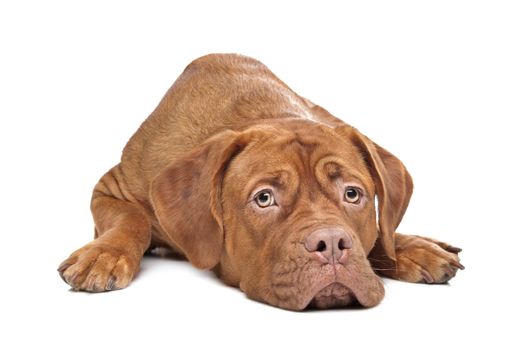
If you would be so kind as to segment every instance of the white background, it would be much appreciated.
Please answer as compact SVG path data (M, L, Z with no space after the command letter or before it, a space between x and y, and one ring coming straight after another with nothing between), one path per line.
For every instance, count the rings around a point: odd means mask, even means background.
M323 2L226 1L148 2L3 1L0 5L0 82L1 246L0 349L35 348L198 348L297 349L326 347L341 349L364 348L425 349L495 346L502 349L523 348L523 209L523 167L525 100L525 10L520 1L395 1ZM211 273L198 271L185 262L147 257L135 282L126 290L102 294L72 293L55 271L61 261L92 238L93 228L89 205L92 188L104 172L118 162L123 145L160 100L166 90L191 60L210 52L238 52L260 59L293 89L355 126L404 161L415 181L415 194L399 231L436 237L463 248L462 261L466 267L449 285L432 286L386 281L386 299L374 309L292 313L248 300L240 291L224 286Z

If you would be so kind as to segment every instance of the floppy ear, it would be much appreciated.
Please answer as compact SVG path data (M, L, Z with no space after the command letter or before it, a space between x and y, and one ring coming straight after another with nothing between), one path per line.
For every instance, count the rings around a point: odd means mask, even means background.
M413 189L413 183L410 175L400 160L386 150L374 143L356 129L349 126L336 128L337 132L341 133L360 149L373 177L378 198L379 214L379 240L386 255L392 260L396 261L394 234L407 208Z
M192 264L199 268L206 269L213 268L219 261L222 250L224 237L222 224L221 193L222 181L225 170L229 162L244 146L246 141L237 132L226 130L212 137L190 152L177 158L157 175L152 182L150 193L150 197L156 215L161 226L175 242Z

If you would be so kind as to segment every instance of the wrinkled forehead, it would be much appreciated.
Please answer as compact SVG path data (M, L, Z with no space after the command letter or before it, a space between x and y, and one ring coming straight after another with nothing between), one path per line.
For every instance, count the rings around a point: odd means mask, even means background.
M264 139L258 140L252 143L231 162L227 176L233 181L244 186L248 185L258 179L263 178L272 185L276 187L292 182L299 176L299 181L308 178L318 178L321 172L329 177L351 177L369 187L372 181L367 166L359 149L350 142L334 132L317 128L311 130L295 131L283 131Z

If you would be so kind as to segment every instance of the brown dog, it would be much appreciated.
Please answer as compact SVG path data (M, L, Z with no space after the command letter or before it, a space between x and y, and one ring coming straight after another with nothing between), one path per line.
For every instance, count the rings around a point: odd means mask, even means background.
M339 307L358 303L367 307L377 305L385 295L382 282L375 273L410 282L442 283L448 281L461 266L457 253L461 250L428 238L394 233L409 203L413 181L404 166L396 157L320 107L297 95L257 60L238 55L209 55L192 62L169 90L159 105L129 141L123 152L121 162L104 175L94 189L91 207L95 223L95 240L76 251L59 266L59 274L73 289L97 292L125 288L139 270L142 255L152 247L168 247L183 255L199 269L213 269L225 283L239 287L251 298L284 308L298 310L311 306L320 308ZM377 195L379 216L376 221L375 199Z

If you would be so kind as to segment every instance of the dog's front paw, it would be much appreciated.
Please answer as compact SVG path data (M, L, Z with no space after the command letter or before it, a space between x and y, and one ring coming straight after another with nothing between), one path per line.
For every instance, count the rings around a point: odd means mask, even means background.
M125 251L101 244L88 244L88 245L76 251L58 267L58 271L63 280L67 283L75 290L82 290L92 292L99 292L125 288L129 284L138 270L140 263L137 259L130 257Z
M398 235L396 242L396 267L392 277L401 280L410 282L431 283L445 283L455 276L458 269L464 269L457 254L462 250L442 242L419 236L412 236Z

